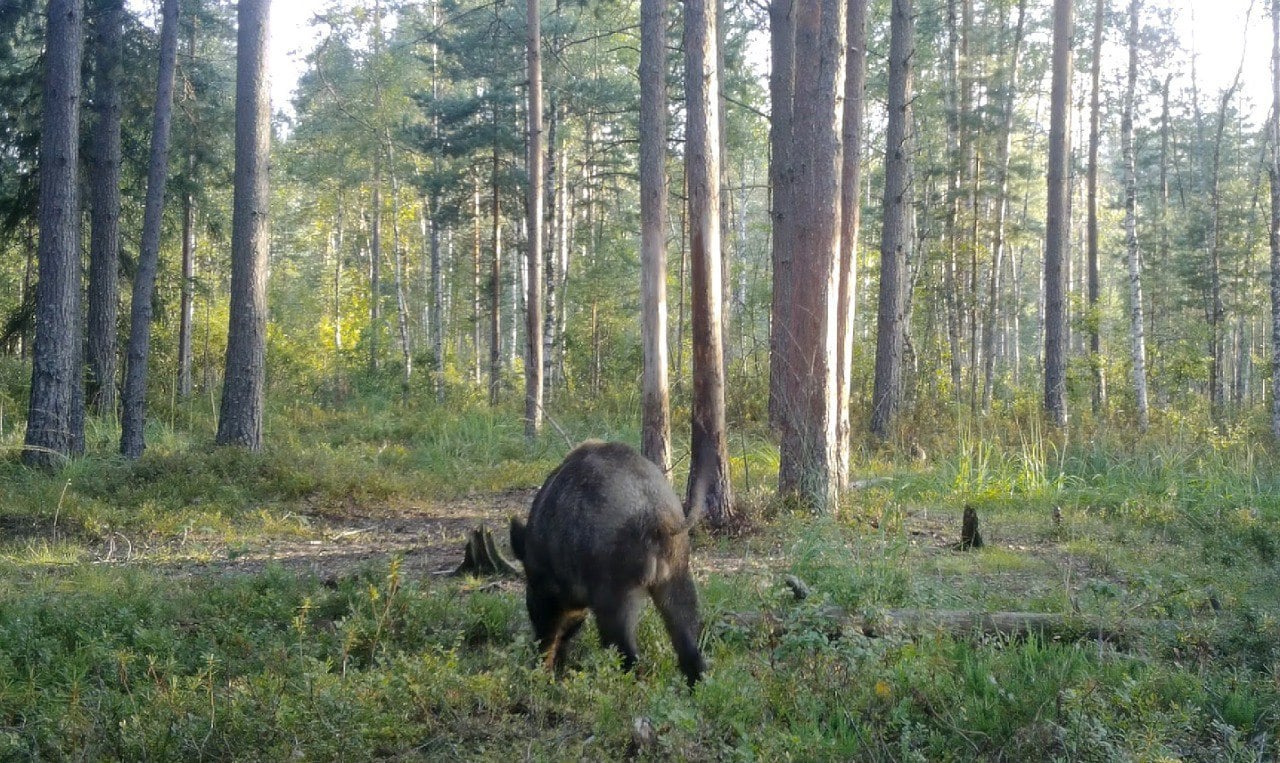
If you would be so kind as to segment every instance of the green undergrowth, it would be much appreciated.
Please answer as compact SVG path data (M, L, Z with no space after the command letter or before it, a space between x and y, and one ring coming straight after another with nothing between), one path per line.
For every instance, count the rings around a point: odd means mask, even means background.
M1153 436L1060 441L1034 428L969 433L923 461L862 453L856 477L865 481L828 518L787 513L769 496L778 461L764 434L734 434L730 443L735 486L754 524L741 535L694 538L709 671L692 692L685 687L661 624L648 606L640 622L640 665L628 675L586 629L570 651L570 669L558 681L538 667L519 582L411 576L392 558L334 576L287 572L174 574L157 567L101 563L106 545L206 538L232 543L308 535L310 514L388 508L536 486L569 447L557 432L527 444L517 416L474 409L435 415L374 401L345 411L273 407L264 454L214 448L206 421L190 410L149 432L150 449L137 464L111 456L112 428L100 424L90 432L90 454L51 473L26 470L11 456L0 467L0 760L495 760L1240 760L1270 760L1280 755L1280 489L1276 459L1242 433L1217 439L1170 430ZM1029 612L1063 617L1064 627L1046 636L987 635L934 628L864 635L854 621L878 621L898 611ZM952 550L964 504L977 508L987 544L973 553ZM635 430L565 418L566 437L637 439ZM1083 638L1085 622L1128 633L1122 645ZM781 582L788 573L803 580L811 594L800 601Z

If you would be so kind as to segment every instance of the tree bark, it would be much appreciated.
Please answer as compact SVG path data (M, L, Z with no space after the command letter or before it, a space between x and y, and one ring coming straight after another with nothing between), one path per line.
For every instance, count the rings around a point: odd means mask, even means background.
M911 169L910 135L912 88L911 59L914 52L914 12L911 0L892 0L889 63L888 122L886 130L886 174L883 204L883 220L875 370L870 428L873 436L880 440L888 439L901 401L903 389L902 372L907 327L905 323L908 249L910 245L910 226L911 204L909 181Z
M1087 288L1088 310L1086 324L1089 337L1089 360L1093 383L1091 391L1092 410L1095 415L1100 414L1106 403L1106 381L1101 350L1100 319L1100 295L1098 209L1098 156L1100 141L1100 94L1101 60L1106 0L1095 0L1091 69L1090 131L1089 136L1087 182Z
M143 229L137 269L133 282L128 350L123 391L120 451L127 459L138 459L146 447L144 434L146 394L154 291L158 271L161 230L168 170L168 155L172 118L172 106L176 64L178 0L165 0L162 11L160 59L151 142L147 192L144 209Z
M78 190L77 185L83 8L81 0L50 0L47 8L46 45L40 147L38 216L39 234L32 380L23 460L30 466L52 467L64 457L83 452L83 390L80 321L80 251Z
M493 122L495 133L495 141L492 148L491 187L491 223L492 241L490 283L490 316L489 377L489 402L492 407L498 405L501 386L502 357L501 353L502 337L501 313L502 293L501 273L502 265L501 210L499 191L499 178L500 158L497 140L498 118L496 101L493 107Z
M721 289L719 205L719 79L714 49L716 34L714 9L708 9L707 0L686 0L684 33L687 129L686 134L686 165L692 270L691 298L693 363L693 380L691 460L688 493L691 503L698 498L704 499L707 522L711 527L726 527L734 518L730 484L724 394L724 375L721 327Z
M100 7L95 44L95 84L94 107L95 116L89 184L91 197L91 233L88 302L87 347L88 356L87 403L94 415L115 415L117 400L117 328L119 305L121 130L121 106L120 87L122 44L123 0L109 0Z
M402 373L401 382L403 394L408 395L413 369L413 356L409 326L409 309L406 292L406 269L404 249L401 244L399 228L400 209L399 204L400 193L395 163L394 145L388 128L382 137L385 143L391 192L392 213L391 218L394 289L396 293L398 336L402 359Z
M196 158L195 149L191 149L186 156L187 187L183 195L183 216L179 335L178 342L178 396L184 400L190 397L193 387L193 346L196 230L196 207L193 188L196 170ZM193 62L196 55L196 19L192 18L188 40L188 56ZM192 125L192 139L194 140L197 130L193 118Z
M1273 44L1271 61L1273 103L1269 123L1271 153L1269 159L1271 216L1269 229L1272 338L1272 402L1271 418L1273 436L1280 442L1280 371L1277 367L1280 357L1280 0L1272 0L1271 14L1272 18Z
M850 416L854 328L857 304L857 287L861 200L861 159L863 140L864 103L866 83L867 0L848 0L846 11L846 65L844 98L839 251L839 278L837 300L837 321L836 464L838 489L847 489L851 471L852 429Z
M993 400L997 325L1000 312L999 308L1002 274L1006 244L1005 231L1008 208L1009 174L1014 118L1018 88L1018 69L1025 27L1026 0L1019 0L1013 43L1008 63L1008 71L1002 111L1002 121L996 159L998 178L998 196L996 203L992 239L992 260L984 334L982 410L989 411Z
M806 509L823 514L834 509L837 498L839 469L836 454L837 299L840 252L842 99L845 75L845 0L795 0L795 67L807 75L794 81L792 139L788 153L796 200L791 244L792 296L775 320L783 326L777 350L784 355L782 426L779 471L779 494L795 497Z
M263 443L267 304L266 299L269 244L269 185L270 107L266 53L269 37L269 0L240 0L238 10L236 101L236 158L233 196L231 297L223 392L216 441L218 445L234 445L258 451Z
M544 386L543 367L543 304L542 295L544 178L543 100L540 9L538 0L527 0L527 35L526 46L529 83L528 90L528 166L529 182L527 200L528 223L525 384L525 436L531 439L538 435L542 427Z
M642 394L642 453L669 475L671 469L670 409L668 370L666 273L667 182L665 168L667 139L666 42L666 0L641 0L641 52L640 73L641 95L640 131L641 275L643 354Z
M1067 301L1066 296L1070 235L1069 163L1070 155L1070 103L1072 64L1073 5L1070 0L1054 0L1051 103L1047 190L1048 196L1045 249L1045 308L1044 407L1051 421L1057 428L1067 425L1066 364L1068 350Z
M381 193L382 171L382 156L381 147L375 144L371 196L370 247L370 258L369 281L370 286L369 363L369 374L375 374L380 366L379 348L382 318L381 279L382 197Z
M794 78L794 15L793 0L771 0L769 7L772 66L770 74L770 179L772 228L771 232L772 284L771 316L779 316L791 300L791 232L794 209L793 179L790 175L789 153L791 142ZM769 421L776 427L780 425L784 400L784 359L780 350L783 328L776 320L771 322L770 348Z
M1135 395L1135 410L1139 430L1146 431L1149 419L1146 373L1145 332L1141 270L1136 218L1137 210L1137 185L1134 140L1134 118L1135 96L1138 73L1139 14L1140 0L1131 0L1129 12L1127 88L1125 94L1121 128L1122 157L1125 170L1125 230L1126 234L1130 308L1132 377Z

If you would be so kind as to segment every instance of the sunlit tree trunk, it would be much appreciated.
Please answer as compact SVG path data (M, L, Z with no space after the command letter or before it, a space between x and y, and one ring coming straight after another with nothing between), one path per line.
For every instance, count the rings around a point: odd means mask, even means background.
M1100 125L1100 95L1101 61L1106 0L1095 0L1094 26L1092 44L1090 114L1087 183L1087 288L1088 308L1086 324L1089 337L1089 359L1093 380L1091 392L1092 409L1095 415L1102 412L1106 399L1106 382L1101 351L1100 316L1100 293L1098 211L1098 156L1101 136Z
M901 402L903 391L903 365L906 340L906 301L908 248L911 244L911 193L909 183L911 168L910 136L912 88L911 60L914 53L914 12L911 0L892 0L889 60L888 121L886 132L886 175L883 202L883 220L875 370L870 428L872 435L881 440L888 439Z
M374 149L374 166L372 175L370 237L370 260L369 281L370 287L369 368L370 374L377 373L380 364L379 349L382 318L381 313L381 236L382 202L381 190L382 174L382 153L380 147Z
M838 488L842 490L848 487L851 466L852 432L850 413L852 380L854 325L856 313L861 194L861 158L863 139L864 96L866 84L866 30L867 0L848 0L846 12L846 64L843 120L839 252L839 279L837 301L837 327L836 462Z
M498 404L501 385L502 357L502 327L501 323L502 285L501 278L502 264L501 215L499 187L500 153L496 140L498 120L497 105L495 101L492 115L495 134L495 140L492 149L491 184L491 228L492 240L490 282L490 315L489 380L489 400L491 407Z
M836 435L838 269L840 252L842 102L845 74L845 0L795 0L795 67L807 75L796 78L794 86L791 147L788 151L795 188L794 225L791 243L792 297L775 320L784 325L778 350L784 354L784 387L779 472L779 494L792 496L808 509L822 513L835 509L838 486Z
M153 298L158 270L162 219L168 170L168 156L176 62L178 7L177 0L165 0L162 11L160 61L152 130L147 192L145 201L142 237L137 269L133 281L129 340L122 400L121 454L132 460L140 457L144 449L145 404L151 331Z
M1125 170L1125 230L1126 234L1130 308L1132 376L1135 394L1135 409L1139 430L1146 431L1149 419L1146 375L1145 328L1139 247L1137 235L1137 184L1134 141L1134 120L1135 94L1138 76L1139 0L1131 0L1129 14L1127 83L1121 125L1122 156Z
M1005 231L1009 200L1009 173L1014 116L1018 89L1018 70L1025 26L1026 0L1019 0L1015 30L1008 62L1006 89L1002 106L1000 136L997 146L996 165L998 176L998 196L996 200L991 249L992 261L984 326L983 379L981 406L983 411L990 411L993 395L997 324L1000 314L999 306L1006 245Z
M1070 236L1069 162L1070 158L1070 104L1072 61L1073 6L1071 0L1054 0L1051 103L1047 190L1048 196L1046 228L1044 286L1044 358L1045 410L1056 427L1065 427L1067 423L1066 364L1068 349L1067 302L1066 294Z
M80 260L79 205L77 183L83 8L81 0L49 0L47 11L46 44L40 146L38 215L39 231L32 379L23 460L31 466L53 466L63 457L83 451L84 439L82 356L80 324Z
M693 380L691 460L688 490L690 499L704 495L707 522L713 527L723 527L733 519L725 413L723 352L720 319L721 313L719 197L719 133L718 103L719 79L714 48L716 37L714 8L708 8L707 0L686 0L684 37L687 128L685 151L692 267L691 298L692 302Z
M89 179L91 228L87 336L88 369L86 398L90 410L97 415L115 415L117 395L117 328L119 305L120 234L121 108L120 87L122 42L123 0L110 0L100 5L95 42L95 71L93 109L95 116Z
M394 147L388 129L383 137L386 147L391 194L392 215L391 219L393 276L396 295L398 336L402 359L402 391L407 394L412 376L413 368L413 356L409 328L409 307L406 294L406 270L404 250L401 244L399 225L400 212L399 201L399 186L394 157Z
M193 349L195 272L196 227L196 211L194 193L190 185L194 182L196 167L196 157L194 148L187 154L186 163L188 186L183 195L183 217L180 304L180 318L178 348L178 396L183 399L189 398L193 388ZM194 61L196 53L196 36L197 20L192 18L188 40L188 57ZM194 99L189 97L188 104Z
M641 269L643 356L642 394L642 453L667 473L671 471L670 412L668 371L666 272L666 240L667 194L665 166L667 137L666 46L666 0L641 0L641 51L640 74L641 94L640 137Z
M236 98L236 161L233 194L231 300L224 383L216 442L221 445L236 445L259 451L262 445L264 408L267 304L266 297L269 244L269 203L268 164L270 140L270 111L267 62L269 0L240 0L238 10Z
M794 179L790 175L789 153L791 141L794 77L794 47L793 0L771 0L769 6L772 65L770 76L770 165L771 215L772 298L771 315L779 315L791 299L791 217L794 212L793 191ZM783 327L776 321L771 323L770 350L769 419L776 427L781 421L784 367L784 358L779 349Z
M527 0L527 35L526 46L529 83L528 92L528 168L529 182L527 200L528 227L526 315L525 400L525 433L528 438L535 438L542 428L544 386L542 293L544 181L545 177L542 102L543 102L540 9L538 0Z
M1272 68L1272 109L1268 125L1271 151L1269 159L1271 215L1269 235L1271 278L1270 282L1272 331L1272 408L1271 415L1273 436L1280 441L1280 372L1277 368L1277 361L1280 357L1280 0L1273 0L1271 9L1273 40L1271 64Z

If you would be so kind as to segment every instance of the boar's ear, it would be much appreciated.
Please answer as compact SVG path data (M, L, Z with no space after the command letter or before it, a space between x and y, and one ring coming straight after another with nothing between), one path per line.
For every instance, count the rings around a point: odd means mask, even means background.
M526 528L524 522L517 517L512 516L510 522L510 539L513 552L517 559L523 561L525 556L525 538Z

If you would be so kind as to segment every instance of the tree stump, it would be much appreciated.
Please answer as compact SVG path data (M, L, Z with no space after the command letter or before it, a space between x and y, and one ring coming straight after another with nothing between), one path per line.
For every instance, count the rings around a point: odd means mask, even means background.
M960 540L955 549L965 551L982 547L984 543L979 530L979 524L976 511L972 506L966 505L964 509Z
M492 532L486 526L482 525L471 533L465 547L464 560L452 574L456 576L468 575L481 576L520 576L519 570L500 552L495 543Z

